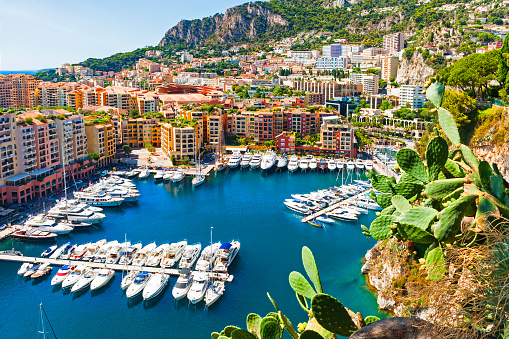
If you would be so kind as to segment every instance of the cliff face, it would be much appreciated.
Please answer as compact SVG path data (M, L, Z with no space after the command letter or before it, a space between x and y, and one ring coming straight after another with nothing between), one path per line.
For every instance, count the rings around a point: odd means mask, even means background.
M185 20L180 21L177 25L169 30L159 44L160 47L173 42L184 41L188 43L198 43L206 41L217 43L246 42L256 37L261 34L269 34L276 31L285 29L288 25L288 21L278 14L272 12L260 4L245 4L228 9L224 14L216 14L215 16L193 21Z
M434 70L430 67L425 64L422 54L418 52L415 52L412 58L409 61L405 58L402 59L399 64L396 82L400 83L413 85L426 82L427 78L434 74Z
M509 182L509 144L506 143L499 146L487 145L473 148L474 154L480 159L486 160L491 164L496 163L500 172L506 181Z

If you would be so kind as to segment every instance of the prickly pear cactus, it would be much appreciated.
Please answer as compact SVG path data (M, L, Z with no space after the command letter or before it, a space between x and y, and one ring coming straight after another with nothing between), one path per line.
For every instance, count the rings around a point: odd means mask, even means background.
M290 285L295 292L307 298L312 299L316 293L305 277L300 273L295 271L294 271L290 273L289 279Z
M315 259L311 251L308 247L304 246L302 250L302 261L306 272L308 276L314 285L315 289L318 293L323 293L320 278Z
M258 337L251 333L245 330L241 329L237 329L232 332L232 334L231 339L258 339Z
M313 297L311 304L312 311L318 323L324 328L330 332L344 336L349 336L357 330L357 327L351 318L348 312L338 300L326 294L318 294Z

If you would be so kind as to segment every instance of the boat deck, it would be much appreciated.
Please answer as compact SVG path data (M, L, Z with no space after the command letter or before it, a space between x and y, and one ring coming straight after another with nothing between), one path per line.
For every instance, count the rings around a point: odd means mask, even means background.
M53 266L74 265L72 266L81 265L93 268L106 268L118 271L123 271L140 270L152 273L160 273L162 272L174 276L180 276L180 269L173 268L171 269L167 269L158 267L136 266L132 265L110 264L90 262L83 261L69 260L56 259L22 256L4 255L0 255L0 260L4 261L19 262L25 262L41 264L47 263ZM230 282L233 280L233 275L223 273L209 272L210 277Z
M309 215L301 219L301 222L307 222L326 213L330 212L340 207L341 204L349 203L355 200L359 197L363 195L364 195L372 189L367 189L353 196L338 202L319 211Z

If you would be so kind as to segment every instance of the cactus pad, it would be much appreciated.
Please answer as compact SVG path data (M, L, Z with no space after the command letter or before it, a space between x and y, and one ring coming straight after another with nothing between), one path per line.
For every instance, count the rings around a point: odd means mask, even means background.
M302 259L303 265L308 276L312 282L315 288L318 293L323 293L320 278L315 259L310 249L305 245L302 249Z
M392 215L395 210L396 212L396 207L392 205L389 206L385 208L380 212L380 216L383 215Z
M302 339L324 339L320 334L314 331L310 330L305 330L307 331L302 332L299 338Z
M377 175L373 175L372 177L372 181L371 181L373 188L381 192L386 193L392 193L393 191L393 182L388 180L390 178L384 175L379 174Z
M479 175L481 183L485 187L488 183L492 174L492 169L488 162L484 160L479 163Z
M446 135L452 143L457 147L461 142L456 122L455 122L454 118L450 112L442 108L438 108L438 113L439 123Z
M446 263L443 251L441 247L436 247L427 253L426 259L426 263L428 270L428 274L427 279L434 281L438 281L443 277L446 272Z
M423 230L427 230L431 222L434 220L438 213L438 211L432 208L420 206L416 207L413 207L398 217L397 222L405 224L410 224L418 227Z
M375 316L369 316L364 319L365 320L365 324L368 325L372 323L380 320L381 319Z
M386 239L390 237L393 231L389 227L394 223L395 217L388 215L381 215L372 222L370 226L370 234L374 239L378 240L382 240Z
M433 103L433 105L437 108L441 106L445 90L445 87L443 83L437 81L435 82L434 82L427 88L426 93L426 98Z
M473 203L477 196L475 195L469 195L460 198L452 203L438 214L439 221L434 230L434 234L436 238L440 241L445 241L456 235L459 230L461 225L461 221L469 205Z
M301 273L294 271L290 273L289 278L289 282L293 290L297 293L307 298L312 299L316 293L312 286L309 283L304 276Z
M441 199L452 193L457 189L463 186L466 181L466 178L453 178L451 179L437 180L433 181L426 185L424 192L426 196L435 199Z
M279 309L276 303L267 291L267 295L273 305L277 312L279 312Z
M326 294L316 294L311 303L312 307L312 311L318 323L324 328L330 332L344 336L349 336L357 330L357 327L351 318L348 312L338 300Z
M448 158L448 146L446 140L441 137L437 136L430 140L427 146L426 153L426 160L428 171L428 177L430 181L437 180L438 176L445 164Z
M505 190L504 181L501 175L496 173L495 171L491 174L490 183L490 192L496 197L501 200L503 200L505 195Z
M396 157L397 162L400 168L413 177L417 180L423 183L428 183L428 177L424 165L418 154L414 150L407 148L403 148L397 152Z
M434 236L428 232L416 226L409 224L397 223L398 233L404 238L410 241L421 244L429 244L435 242L436 240Z
M282 323L284 327L287 331L294 339L298 339L298 335L290 321L286 316L279 311L278 314L281 324Z
M482 195L479 199L477 211L476 215L476 219L477 219L486 215L490 215L492 214L499 215L500 213L496 205L493 201L488 198Z
M216 332L212 332L214 333L211 333L211 338L214 339L218 339L220 336L220 334Z
M239 328L235 326L229 325L230 326L226 326L220 334L222 336L232 337L231 336L231 334L234 330L239 329Z
M308 313L310 312L309 308L306 298L301 295L297 293L296 292L296 296L298 300L300 305L303 309L305 311Z
M254 313L250 313L247 317L246 321L247 329L248 331L257 335L261 334L260 333L260 326L262 319L259 315Z
M412 208L411 204L409 203L407 199L400 195L396 195L391 198L392 205L396 207L397 210L401 213L403 213L407 211Z
M249 332L242 329L237 329L232 332L232 334L231 338L234 339L259 339L255 335Z
M264 318L261 323L260 329L261 339L281 339L282 337L282 333L281 328L278 322L271 317L267 317L269 318Z
M462 156L464 160L470 167L476 171L478 171L479 163L477 159L470 148L464 145L460 145L460 148Z
M400 178L400 182L394 186L395 192L400 195L408 199L416 195L422 191L424 187L422 184L409 182L403 182Z
M392 204L391 202L392 194L387 193L383 193L376 196L376 202L380 207L385 208L391 205Z
M456 178L460 178L465 177L466 173L456 162L448 158L444 166L444 167L452 176Z

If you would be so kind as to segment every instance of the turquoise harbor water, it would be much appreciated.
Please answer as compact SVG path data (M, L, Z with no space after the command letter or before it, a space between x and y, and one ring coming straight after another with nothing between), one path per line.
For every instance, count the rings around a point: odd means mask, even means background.
M202 302L195 307L184 299L176 303L170 294L177 277L172 277L168 289L155 300L147 304L140 299L128 301L120 288L120 272L108 287L93 294L89 291L76 296L50 286L50 279L56 272L36 284L18 278L16 272L21 264L0 262L0 336L4 338L37 338L40 325L39 306L42 302L54 330L59 338L138 338L142 337L209 338L212 331L220 331L229 324L245 327L245 318L251 311L263 315L274 310L265 292L270 292L280 308L295 325L308 319L302 311L288 282L288 274L294 270L304 273L301 261L301 247L307 245L314 252L320 272L324 291L336 297L348 307L365 315L378 314L376 299L365 287L365 281L360 272L362 257L374 243L361 234L360 224L368 225L375 217L374 213L360 216L358 223L337 223L323 230L300 222L299 216L284 208L283 201L295 193L304 193L341 184L341 177L331 173L271 173L263 176L260 171L232 170L211 175L203 185L193 190L189 178L178 184L155 184L153 179L136 182L141 195L139 202L115 208L105 208L106 217L100 227L63 236L58 239L59 244L69 241L79 244L103 239L123 241L125 234L128 240L145 244L154 241L158 244L186 239L190 242L201 241L203 248L210 240L210 227L214 227L213 240L228 241L232 239L239 239L242 247L230 270L235 279L226 285L226 293L207 310ZM0 249L16 248L26 255L39 255L48 245L20 243L10 240L0 245Z

